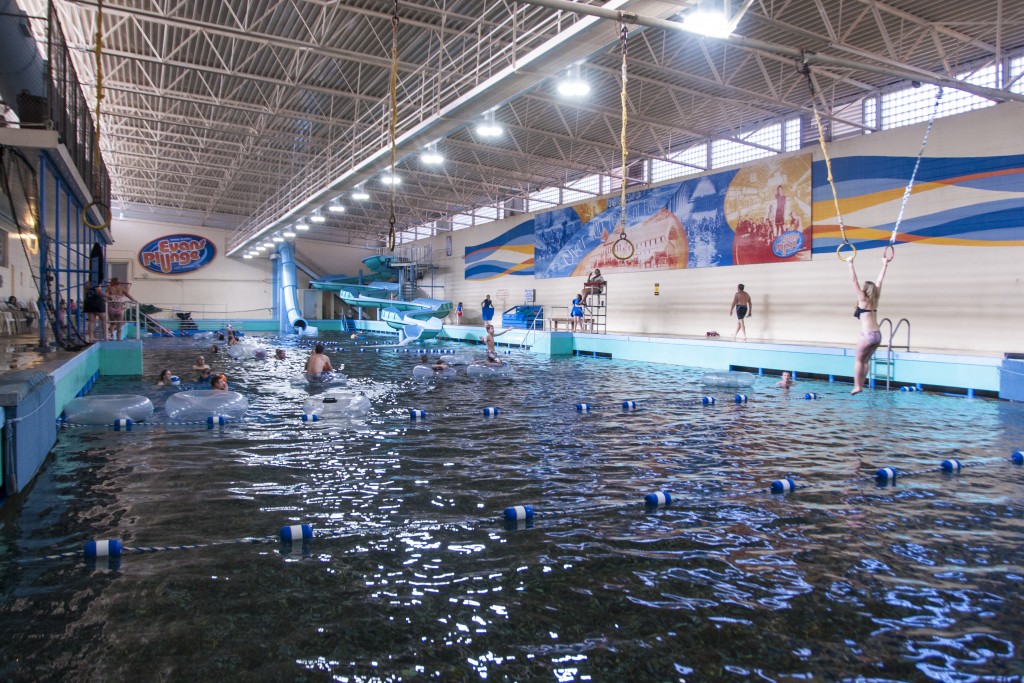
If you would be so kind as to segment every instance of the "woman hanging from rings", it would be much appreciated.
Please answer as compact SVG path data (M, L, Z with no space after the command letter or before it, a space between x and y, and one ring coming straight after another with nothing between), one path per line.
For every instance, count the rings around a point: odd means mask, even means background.
M861 321L861 331L855 353L854 384L851 394L857 394L863 391L866 381L871 358L879 346L882 338L877 318L877 311L881 288L888 265L892 258L887 249L882 258L882 266L876 282L867 281L861 286L857 276L853 258L846 259L854 288L857 293L857 305L853 315Z

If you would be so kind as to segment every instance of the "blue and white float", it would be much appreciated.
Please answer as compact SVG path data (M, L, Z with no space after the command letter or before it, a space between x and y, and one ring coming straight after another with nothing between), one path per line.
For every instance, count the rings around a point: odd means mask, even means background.
M238 360L251 358L266 359L267 355L267 349L257 344L247 341L232 345L227 346L227 354L232 358Z
M248 408L248 400L241 394L233 391L213 390L193 390L175 393L168 398L165 405L165 411L170 422L204 422L212 418L223 418L223 420L241 420Z
M752 386L755 380L755 376L751 373L738 371L720 371L705 373L702 377L701 381L704 386L726 388L746 388Z
M343 390L329 390L323 394L306 399L303 406L303 421L316 421L331 418L356 418L365 416L371 408L371 402L365 395L356 392Z
M86 396L73 399L64 407L64 416L68 423L84 425L113 425L119 420L130 420L134 422L141 422L150 418L155 410L150 399L144 396L124 394Z
M475 363L467 366L467 374L472 377L488 378L497 377L508 377L513 375L513 369L511 365L503 362L499 365L482 363Z

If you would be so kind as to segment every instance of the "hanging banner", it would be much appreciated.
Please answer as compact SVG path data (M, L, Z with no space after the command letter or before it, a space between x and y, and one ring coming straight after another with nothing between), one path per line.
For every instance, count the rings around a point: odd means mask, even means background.
M213 243L205 238L194 235L180 234L161 237L145 245L139 252L138 260L143 267L150 272L163 275L175 275L193 272L211 263L217 253Z

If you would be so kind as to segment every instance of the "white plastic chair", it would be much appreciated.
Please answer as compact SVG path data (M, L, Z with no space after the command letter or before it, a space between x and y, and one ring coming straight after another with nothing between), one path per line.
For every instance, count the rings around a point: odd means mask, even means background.
M13 335L17 334L17 328L15 320L12 314L9 311L0 312L0 328L4 335Z

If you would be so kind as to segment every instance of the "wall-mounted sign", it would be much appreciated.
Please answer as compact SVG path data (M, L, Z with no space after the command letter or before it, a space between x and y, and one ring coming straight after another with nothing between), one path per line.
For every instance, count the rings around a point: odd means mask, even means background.
M181 234L161 237L147 244L140 250L138 258L142 266L150 272L166 275L183 274L195 271L211 263L216 254L216 249L213 243L205 238L193 235Z

